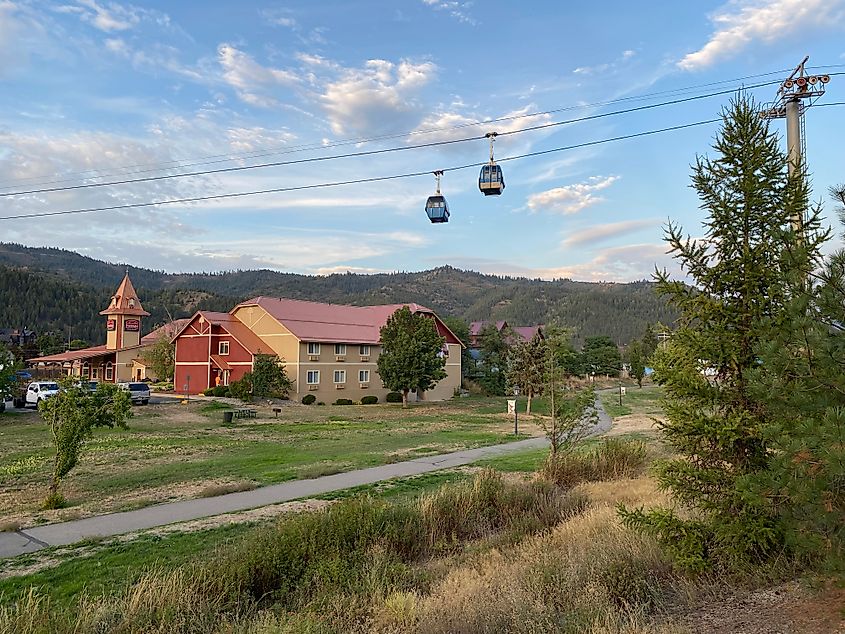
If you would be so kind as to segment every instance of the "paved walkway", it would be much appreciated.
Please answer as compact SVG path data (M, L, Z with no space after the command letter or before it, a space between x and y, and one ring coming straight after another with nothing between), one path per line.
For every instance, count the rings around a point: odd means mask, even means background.
M33 527L11 532L0 532L0 558L7 558L53 546L68 545L88 538L107 537L227 513L246 510L392 479L416 475L465 465L482 459L547 446L546 437L533 437L525 440L432 456L311 479L291 481L247 491L207 498L193 499L157 505L131 511L95 516L83 519ZM591 434L595 435L609 431L612 422L597 398L598 423Z

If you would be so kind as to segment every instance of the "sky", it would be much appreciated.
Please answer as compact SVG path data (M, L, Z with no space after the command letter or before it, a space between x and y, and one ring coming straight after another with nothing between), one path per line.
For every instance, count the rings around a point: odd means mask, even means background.
M419 271L447 265L499 275L623 282L650 278L656 266L675 268L663 241L663 228L670 218L695 237L705 216L689 183L696 155L710 155L717 123L593 145L582 144L715 119L732 97L728 93L660 107L666 101L744 88L761 103L774 99L777 85L753 86L782 79L808 54L808 66L833 75L819 104L845 101L845 50L845 0L746 0L644 3L531 1L383 0L111 2L104 0L0 0L0 193L312 159L294 164L108 186L0 197L0 241L70 249L95 258L173 272L265 268L302 273ZM845 107L813 107L806 114L806 142L815 198L832 211L826 189L845 180L841 157ZM418 176L176 204L4 221L3 216L115 206L413 174ZM501 162L507 187L501 196L484 197L477 188L478 168L454 169L489 159L488 132L499 132L494 151L498 160L540 151L537 156ZM423 210L438 168L445 170L441 187L452 211L449 224L430 224ZM647 105L655 108L570 123L566 121ZM385 153L322 160L335 155L376 151ZM785 135L784 121L776 120L772 129Z

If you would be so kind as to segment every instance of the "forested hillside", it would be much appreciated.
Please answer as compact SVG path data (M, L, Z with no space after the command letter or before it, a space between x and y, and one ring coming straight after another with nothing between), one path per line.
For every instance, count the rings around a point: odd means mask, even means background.
M569 280L545 281L487 275L446 266L424 272L363 275L346 273L327 276L311 276L262 270L201 274L172 274L99 261L65 250L0 244L0 327L26 326L39 331L54 330L67 333L68 326L73 326L73 337L99 343L105 338L99 314L125 272L129 272L145 308L153 314L146 322L149 326L165 321L168 310L174 318L189 315L196 309L227 310L238 301L257 295L264 295L348 304L421 303L442 314L461 317L467 320L505 319L515 326L557 321L575 329L577 341L593 335L607 334L622 345L641 334L647 324L656 322L671 323L675 317L648 281L625 284L576 282Z

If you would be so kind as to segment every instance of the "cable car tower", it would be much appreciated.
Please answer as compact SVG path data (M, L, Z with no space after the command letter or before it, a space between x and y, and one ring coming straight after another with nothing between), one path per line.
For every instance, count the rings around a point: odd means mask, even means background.
M786 118L787 140L788 174L793 175L797 169L805 169L806 159L805 122L804 114L825 92L826 85L830 80L830 75L806 75L805 66L810 56L806 56L788 78L781 83L774 101L763 108L761 115L768 120ZM801 231L804 222L799 218L793 218L793 226L796 231Z

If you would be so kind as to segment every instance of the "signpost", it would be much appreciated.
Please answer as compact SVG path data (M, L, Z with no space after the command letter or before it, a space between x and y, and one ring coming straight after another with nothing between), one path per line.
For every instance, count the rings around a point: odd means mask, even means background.
M518 419L517 402L518 396L520 391L518 387L514 387L513 392L515 399L508 399L508 413L511 414L512 413L514 417L514 435L518 437Z

